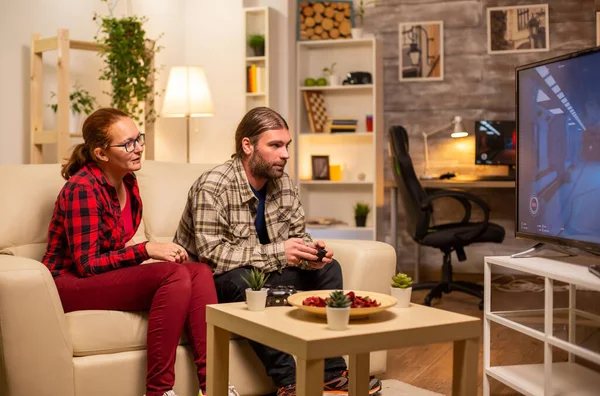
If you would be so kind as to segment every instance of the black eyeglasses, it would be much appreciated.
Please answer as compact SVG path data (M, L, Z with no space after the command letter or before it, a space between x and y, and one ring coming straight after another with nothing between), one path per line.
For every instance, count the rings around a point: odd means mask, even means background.
M145 135L144 133L140 133L136 139L127 141L127 142L123 144L113 145L109 145L109 147L122 147L124 148L126 152L132 152L135 150L137 143L141 147L145 145Z

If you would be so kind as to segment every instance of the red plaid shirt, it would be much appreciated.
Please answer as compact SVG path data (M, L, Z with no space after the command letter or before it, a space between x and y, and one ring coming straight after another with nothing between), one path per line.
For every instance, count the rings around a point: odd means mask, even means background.
M124 177L125 186L130 192L133 223L133 230L126 234L123 225L119 201L116 190L107 180L99 167L94 162L85 166L68 180L58 195L48 233L48 245L43 261L54 277L69 272L74 272L80 277L87 277L107 272L119 268L137 265L148 259L145 243L125 247L125 243L133 237L141 221L142 213L142 204L136 178L132 172Z

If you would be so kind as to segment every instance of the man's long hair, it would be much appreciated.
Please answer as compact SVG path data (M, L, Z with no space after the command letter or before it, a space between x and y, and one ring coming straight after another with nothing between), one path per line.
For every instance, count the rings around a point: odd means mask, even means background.
M236 153L231 156L241 158L242 158L244 153L242 146L242 140L245 138L249 138L253 146L257 144L260 134L267 131L283 129L290 130L287 123L282 116L275 111L267 107L258 107L249 111L242 119L237 128L235 136L235 141Z

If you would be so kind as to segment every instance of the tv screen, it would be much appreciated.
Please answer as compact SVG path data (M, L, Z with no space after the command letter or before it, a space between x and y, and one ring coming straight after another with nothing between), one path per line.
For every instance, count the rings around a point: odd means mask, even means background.
M597 206L600 201L600 47L575 53L516 68L517 143L518 150L517 165L517 185L516 234L546 242L568 245L600 252L600 211Z
M503 121L481 120L475 122L476 155L475 163L481 165L507 165L512 166L516 164L516 121Z

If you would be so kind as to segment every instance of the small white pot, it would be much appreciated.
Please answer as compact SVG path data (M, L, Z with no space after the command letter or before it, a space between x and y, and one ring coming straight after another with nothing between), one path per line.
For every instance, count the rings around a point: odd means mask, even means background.
M246 288L246 300L247 306L249 311L260 311L265 310L266 306L267 292L266 287L258 291L253 290L250 288Z
M396 306L398 308L408 308L410 304L411 297L412 287L404 288L399 288L391 287L391 295L396 298L398 302Z
M344 330L348 328L349 323L350 311L350 307L342 308L335 308L327 306L326 309L327 321L329 329L334 330Z
M334 74L335 75L330 75L328 78L329 85L332 86L336 86L340 85L340 80L339 76Z
M359 39L363 37L363 28L351 28L351 34L353 39Z

